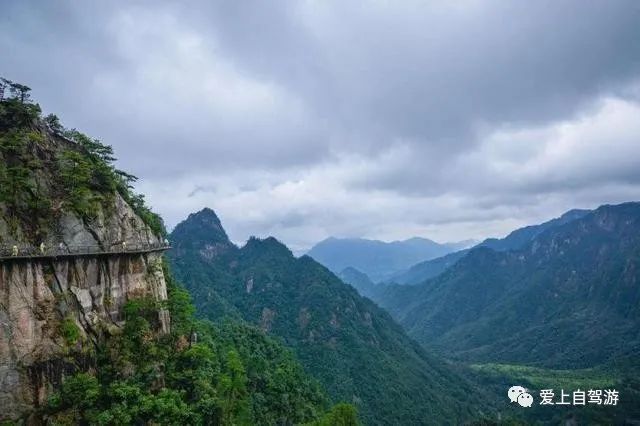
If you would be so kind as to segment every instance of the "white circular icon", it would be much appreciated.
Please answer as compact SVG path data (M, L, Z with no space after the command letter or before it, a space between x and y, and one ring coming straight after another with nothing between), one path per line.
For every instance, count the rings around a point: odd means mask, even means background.
M531 394L524 392L526 393L521 393L518 397L517 402L523 407L531 407L533 403L533 398Z
M526 393L526 389L524 387L520 386L512 386L508 391L508 396L511 402L517 402L520 395Z

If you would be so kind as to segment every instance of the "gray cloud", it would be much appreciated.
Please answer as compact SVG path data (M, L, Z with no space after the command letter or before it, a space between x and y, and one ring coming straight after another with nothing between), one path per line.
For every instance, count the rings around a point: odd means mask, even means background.
M393 239L422 234L444 240L500 234L527 222L546 219L566 209L639 198L640 192L640 42L640 7L636 1L583 2L578 0L525 2L494 1L370 2L190 2L188 7L165 1L104 2L5 1L0 19L2 74L31 86L45 110L58 113L66 125L82 129L115 146L122 167L142 177L140 187L171 225L204 204L218 209L235 239L272 233L300 249L329 234Z

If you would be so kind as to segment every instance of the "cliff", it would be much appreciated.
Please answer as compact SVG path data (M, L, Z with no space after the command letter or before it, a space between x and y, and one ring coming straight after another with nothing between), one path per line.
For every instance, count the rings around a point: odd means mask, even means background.
M129 190L127 180L110 163L109 148L76 132L70 132L67 137L54 130L32 110L38 105L21 104L15 100L3 100L0 109L0 408L0 421L23 417L41 405L66 375L81 370L91 370L95 362L95 346L107 337L118 333L123 324L123 307L127 300L144 296L165 301L167 291L161 263L163 242L144 215L150 213ZM160 332L168 331L170 319L166 310L159 311Z

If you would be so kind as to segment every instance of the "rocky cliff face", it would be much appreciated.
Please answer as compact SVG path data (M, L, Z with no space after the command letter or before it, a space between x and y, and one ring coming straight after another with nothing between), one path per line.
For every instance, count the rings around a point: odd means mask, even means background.
M161 252L94 255L40 259L7 259L0 261L0 408L0 419L16 418L43 403L51 388L58 384L65 373L78 367L68 359L70 354L87 354L85 368L91 368L91 347L110 333L117 333L122 323L122 307L129 298L151 296L158 300L167 299L166 288L161 265ZM58 226L61 231L61 242L69 247L84 246L107 247L125 241L130 245L138 243L158 243L158 239L122 199L119 195L110 214L101 213L95 223L87 224L73 214L63 215ZM170 326L167 313L161 313L160 323L165 331Z
M133 251L125 247L159 246L159 238L141 215L151 215L141 200L129 191L127 177L112 166L111 148L76 132L68 133L74 140L62 135L61 130L54 131L39 117L36 105L19 103L16 99L0 101L0 421L21 418L42 404L67 373L92 369L96 344L117 333L123 324L123 306L129 299L146 296L159 300L168 298L159 251ZM169 326L168 312L160 310L159 331L167 331ZM19 257L11 256L18 250Z

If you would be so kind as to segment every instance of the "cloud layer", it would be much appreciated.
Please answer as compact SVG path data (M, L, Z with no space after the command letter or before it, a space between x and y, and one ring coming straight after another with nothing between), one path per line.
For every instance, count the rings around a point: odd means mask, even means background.
M637 1L584 2L577 0L526 2L486 1L372 2L304 1L190 2L188 8L171 2L38 2L9 0L0 21L2 75L30 85L46 111L56 111L68 126L77 127L115 146L122 167L142 177L139 187L171 226L204 205L216 209L235 240L271 233L300 250L329 235L393 239L421 235L444 241L504 234L516 226L553 217L567 209L640 198L640 12Z

